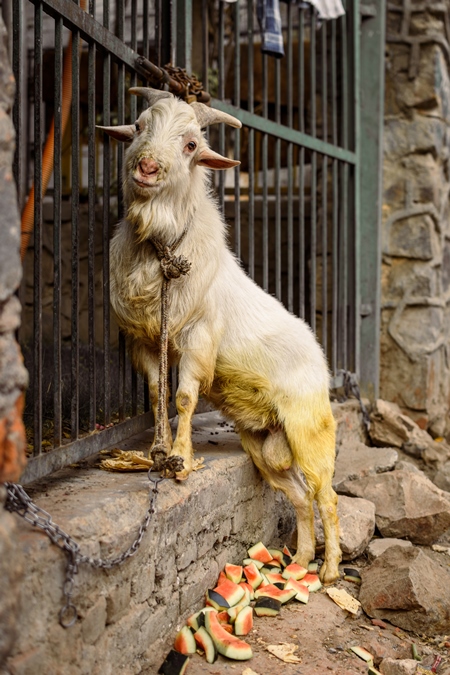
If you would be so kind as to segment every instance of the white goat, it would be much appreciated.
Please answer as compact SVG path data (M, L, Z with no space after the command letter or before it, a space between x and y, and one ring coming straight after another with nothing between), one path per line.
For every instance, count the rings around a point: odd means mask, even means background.
M187 230L179 250L193 264L188 276L170 282L169 364L179 363L179 385L175 396L179 420L175 442L168 431L166 441L169 456L182 456L185 468L175 476L182 481L192 471L191 421L200 392L234 422L244 447L265 479L275 488L283 491L296 508L298 535L296 561L306 567L315 554L313 502L316 498L325 532L325 558L320 575L325 584L339 577L338 564L341 559L336 495L331 486L335 454L335 425L329 401L329 375L323 352L307 324L289 313L275 298L267 294L247 276L227 246L224 222L212 195L208 169L226 169L239 163L211 151L200 129L216 121L241 126L237 119L198 103L189 105L166 92L134 87L130 93L145 96L150 104L133 125L101 128L115 138L130 143L126 153L124 189L128 217L118 225L111 243L111 300L120 326L126 336L133 365L147 377L154 412L158 409L158 350L162 273L151 238L170 245Z

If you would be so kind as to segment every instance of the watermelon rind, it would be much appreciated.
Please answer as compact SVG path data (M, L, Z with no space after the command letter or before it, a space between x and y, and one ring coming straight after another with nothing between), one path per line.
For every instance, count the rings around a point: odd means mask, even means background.
M222 597L228 604L227 608L232 606L238 604L244 595L245 591L242 587L228 579L226 579L213 589L213 591Z
M175 639L174 644L174 649L179 652L185 655L194 654L196 651L196 645L194 637L190 627L185 624L178 633Z
M254 560L258 560L264 563L270 562L273 558L272 556L262 542L259 542L253 546L248 550L248 557Z
M235 635L240 636L245 636L252 630L253 626L253 610L251 606L247 606L240 611L235 620L234 629Z
M227 578L231 581L237 584L241 582L242 578L243 570L242 566L238 565L234 565L230 563L226 563L224 568L224 572Z
M254 611L257 616L276 616L279 614L282 604L279 600L269 597L262 597L256 600L254 607Z
M247 660L253 657L253 653L249 644L230 634L221 626L217 619L217 616L213 613L208 613L205 618L205 627L212 639L219 653L229 658L236 660Z
M295 599L303 603L303 604L307 604L309 599L309 594L310 592L308 587L300 581L290 578L285 584L285 588L289 589L291 588L297 591L297 595L295 595Z
M287 602L295 596L297 592L293 589L280 589L270 583L268 586L263 587L259 589L255 592L255 598L266 597L272 597L278 600L283 604Z
M258 560L254 560L250 558L245 558L243 561L243 565L246 566L247 566L253 563L258 569L260 569L265 566L263 562Z
M308 587L311 593L312 592L319 590L322 586L322 585L318 576L319 575L308 573L301 580L303 584L308 586Z
M205 657L207 662L211 664L217 660L218 656L218 652L214 643L211 637L203 625L194 635L194 638L197 644L205 653Z
M285 568L281 574L284 579L294 578L295 580L299 580L306 576L308 572L307 569L296 563L292 563L285 567Z
M367 650L362 647L358 646L352 646L351 645L350 650L354 653L361 659L366 662L369 666L373 666L374 665L373 660L373 655L367 651Z
M228 609L230 606L226 599L214 590L209 588L206 593L206 599L207 603L217 610L220 611Z
M319 563L316 561L310 561L308 564L308 566L307 571L311 573L315 573L318 571Z
M174 650L171 650L157 672L158 672L158 675L184 675L186 669L189 662L189 657Z
M243 571L248 583L254 590L259 587L263 580L263 578L260 572L253 562L248 565L244 567Z

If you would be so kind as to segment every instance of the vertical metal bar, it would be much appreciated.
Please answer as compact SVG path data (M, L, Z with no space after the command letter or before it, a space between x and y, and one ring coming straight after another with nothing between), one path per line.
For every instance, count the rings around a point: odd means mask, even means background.
M209 71L209 28L208 5L208 0L202 0L202 5L201 9L202 15L202 81L204 89L208 91L209 89L208 75Z
M360 377L360 340L361 318L361 277L359 263L361 259L360 200L360 105L360 21L359 0L353 0L353 11L350 16L350 27L352 39L351 44L351 66L353 73L352 102L352 114L353 146L357 159L357 164L353 167L352 196L352 229L351 236L353 240L352 250L353 254L352 267L352 283L354 287L351 297L351 314L353 338L351 342L352 370Z
M338 326L339 304L339 273L338 256L339 234L338 203L338 184L339 164L338 160L332 159L332 316L331 339L332 343L331 348L331 370L334 375L338 368ZM331 86L332 142L336 146L338 142L338 115L337 92L337 36L336 21L332 21L331 26Z
M359 260L361 296L360 302L361 314L361 352L364 356L360 361L360 385L362 393L373 400L377 398L379 388L381 296L381 228L382 182L381 178L383 142L384 58L385 32L385 17L386 7L384 3L377 3L376 15L362 20L360 49L361 59L360 66L361 100L360 143L355 148L358 155L360 179L360 223L356 222L361 243L361 249L356 258L356 264Z
M71 317L71 440L77 439L79 434L79 188L80 184L79 175L79 159L80 143L79 132L80 126L79 111L80 107L79 103L80 81L79 73L80 57L80 39L78 30L72 30L72 97L71 116L72 120L71 167L71 219L72 223L71 238L72 249L71 262L71 274L72 278L71 287L72 310Z
M119 342L118 346L119 354L119 390L118 394L119 406L119 422L125 419L126 376L126 365L125 342L124 336L119 331ZM121 62L118 66L118 124L123 124L125 120L125 67ZM124 205L122 185L122 177L124 161L124 151L123 144L119 144L117 152L118 152L117 170L118 174L118 209L119 221L124 217ZM118 14L118 36L122 41L124 37L124 0L118 0L118 4L117 8Z
M311 244L310 257L310 324L313 331L316 331L316 316L317 268L316 264L317 248L317 197L316 193L317 185L317 153L312 150L311 157L311 195L310 202L311 206L310 221ZM310 64L311 98L310 102L311 108L311 117L310 121L311 135L316 137L316 19L315 10L311 7L310 48Z
M346 370L348 357L348 288L349 280L348 257L348 211L349 189L349 166L344 162L341 166L340 203L340 230L339 253L339 293L340 315L339 319L341 340L339 366ZM342 78L341 93L341 143L344 148L349 148L349 110L348 59L347 18L345 14L338 19L341 31L341 74Z
M275 144L275 295L280 301L282 297L281 253L281 194L280 177L281 155L281 140L276 137ZM281 86L280 59L275 59L275 120L277 124L281 124Z
M142 17L143 31L142 54L149 60L149 0L143 0L143 13ZM160 0L155 0L155 32L156 34L157 19L157 15L159 3ZM155 37L155 43L156 41L156 35ZM158 64L159 66L159 59Z
M192 0L176 0L176 8L177 13L176 22L177 31L176 32L176 63L178 66L186 69L188 73L191 73L192 67Z
M240 99L241 95L240 88L240 82L241 74L240 69L241 65L240 50L240 10L239 3L236 2L234 6L234 40L235 44L234 55L234 102L235 106L240 107ZM240 198L240 168L238 165L235 169L234 202L234 232L235 236L234 247L234 251L237 257L241 259L241 221ZM236 160L240 161L240 144L241 134L239 129L235 129L234 136L235 145L234 152L234 156Z
M110 203L111 173L111 145L109 136L105 133L102 140L103 160L103 216L102 220L103 280L103 342L104 364L103 372L104 396L103 403L104 425L109 424L111 419L111 377L110 328L110 282L109 269L110 265L109 254ZM110 111L111 89L111 56L106 50L103 54L103 124L109 127L111 119ZM103 0L103 26L109 30L110 18L109 0Z
M321 300L322 310L322 347L327 354L328 344L328 304L327 300L328 296L328 241L327 220L328 198L328 164L327 157L323 154L322 159L322 263L322 296ZM327 22L324 22L321 28L321 63L322 85L321 89L322 105L322 137L325 142L328 140L328 107L327 68Z
M268 220L268 180L267 176L268 170L268 134L263 132L262 141L262 170L263 192L262 209L263 261L263 290L269 291L269 243ZM262 56L262 77L263 99L263 117L268 118L268 58L265 52Z
M95 175L95 81L96 47L92 41L88 49L88 325L89 347L89 428L94 431L96 422L96 346L95 323L95 187L96 183ZM90 7L93 12L93 3Z
M131 0L131 48L137 53L137 0ZM130 96L130 120L132 124L137 118L137 96ZM137 85L137 75L135 71L131 71L130 83L133 88Z
M23 41L23 9L22 2L17 1L12 3L13 23L13 48L12 63L14 76L16 84L16 96L13 109L13 121L16 132L16 144L15 157L13 170L18 193L19 204L22 208L24 187L23 182L23 155L22 151L23 143L22 133L23 129L23 108L22 91L24 76Z
M288 183L287 198L287 259L288 269L287 271L288 281L287 306L290 312L294 311L294 261L293 220L293 144L288 142L287 151L287 179ZM289 127L293 129L293 38L292 34L293 14L293 5L289 3L288 8L287 21L288 25L287 46L287 96L288 118L287 122Z
M62 184L61 165L62 143L62 122L61 118L62 94L63 46L62 34L63 28L62 18L58 16L55 20L55 49L54 86L54 212L53 235L53 365L53 372L54 442L54 447L60 447L62 443L62 409L61 386L62 375L61 368L61 286L62 282L61 275L61 202Z
M41 454L42 434L42 121L42 103L43 31L43 13L42 6L39 2L35 7L35 17L34 80L34 286L33 293L34 315L33 322L34 326L33 375L34 418L34 446L33 455Z
M305 286L305 178L304 174L305 160L305 148L300 146L299 153L299 257L298 267L299 283L299 316L305 318L306 289ZM299 77L298 98L299 120L299 131L305 132L305 63L304 16L304 9L299 7L298 20L298 67Z
M226 3L222 2L219 2L219 36L218 59L218 67L219 71L218 76L218 99L223 100L225 96L225 76L224 35L225 7ZM225 172L219 172L219 203L222 211L224 211L225 205ZM221 124L219 130L219 153L223 155L225 154L225 125Z
M255 165L254 161L255 143L255 135L254 130L250 128L248 131L248 231L249 249L248 272L253 280L255 276L255 201ZM250 114L254 112L254 36L253 15L254 9L253 0L247 0L248 58L248 102Z

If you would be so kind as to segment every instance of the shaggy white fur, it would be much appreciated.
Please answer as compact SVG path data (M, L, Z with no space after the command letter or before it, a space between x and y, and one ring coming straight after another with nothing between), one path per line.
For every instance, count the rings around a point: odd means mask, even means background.
M305 566L315 555L312 503L315 498L324 524L326 551L320 577L326 584L337 578L340 555L337 497L331 487L335 453L335 425L329 402L329 373L323 353L307 323L289 313L276 299L267 294L247 276L225 243L225 225L211 192L208 169L224 169L238 164L210 150L197 120L196 108L169 95L155 100L133 125L105 129L112 136L131 143L127 149L123 183L128 217L118 225L111 243L111 299L119 324L126 335L133 364L148 378L153 409L157 408L161 271L150 236L171 245L188 226L179 252L193 263L189 276L171 281L169 326L170 364L179 363L179 384L175 399L180 420L174 443L169 435L166 440L169 454L182 456L185 468L176 478L185 479L192 469L191 421L200 391L236 423L244 447L269 483L286 494L296 508L298 532L296 561Z

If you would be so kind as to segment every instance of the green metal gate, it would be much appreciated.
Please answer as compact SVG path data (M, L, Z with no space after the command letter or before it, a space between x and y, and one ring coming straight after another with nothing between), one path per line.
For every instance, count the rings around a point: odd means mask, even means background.
M232 154L243 162L234 172L220 173L216 188L230 227L230 243L251 277L313 326L327 354L336 387L342 383L341 370L357 373L366 393L376 395L378 371L379 271L379 166L383 80L382 76L384 4L345 0L345 14L336 20L320 22L307 2L281 4L285 56L281 59L262 53L255 0L228 3L221 0L76 0L3 0L2 8L9 21L17 96L14 114L17 137L15 174L21 209L25 207L32 186L33 233L24 263L24 281L20 292L25 314L20 336L31 378L26 414L30 459L22 482L27 482L104 449L151 425L147 387L132 370L109 308L109 240L112 226L124 214L119 176L123 165L123 148L95 133L95 124L134 122L140 103L126 91L136 84L167 88L186 98L196 97L241 119L243 130L210 130L210 143L223 154ZM46 187L46 146L53 128L54 147L49 150L54 165ZM63 100L68 97L70 110L66 127Z

